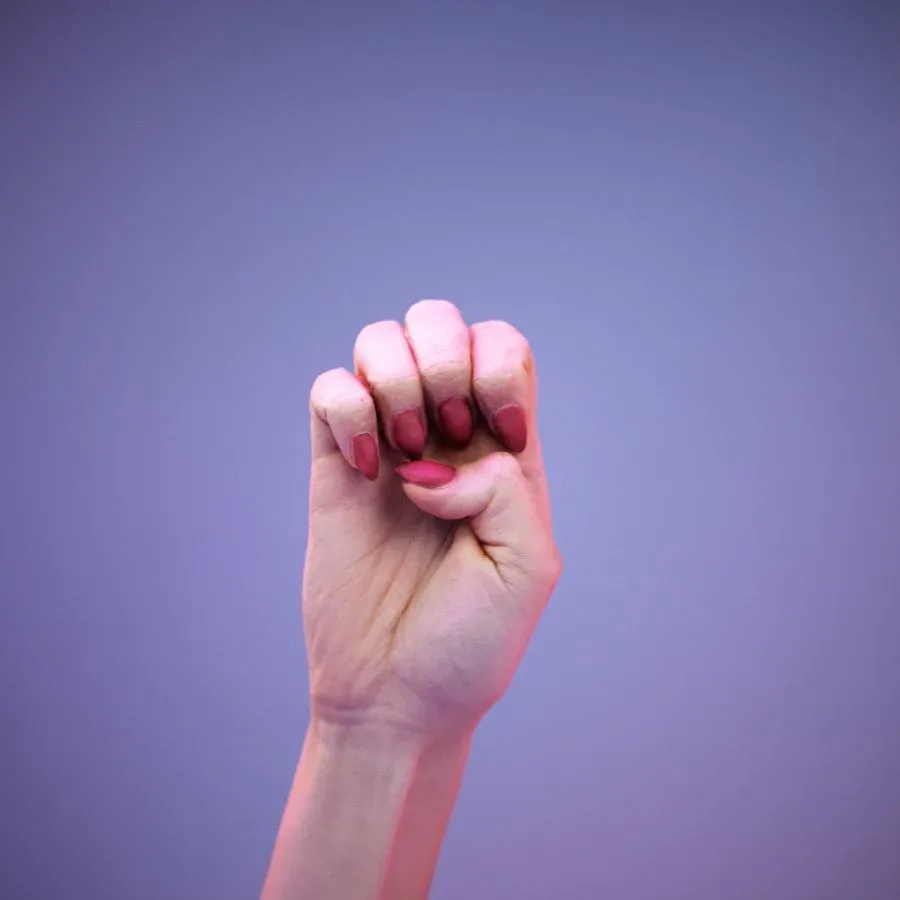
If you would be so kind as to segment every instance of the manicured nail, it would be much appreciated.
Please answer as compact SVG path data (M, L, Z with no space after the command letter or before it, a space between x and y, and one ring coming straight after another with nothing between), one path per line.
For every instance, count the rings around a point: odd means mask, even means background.
M424 423L420 411L412 409L399 414L395 419L393 429L394 441L401 452L409 458L419 458L424 451L426 437Z
M473 434L473 420L471 407L466 397L458 397L449 399L440 405L438 412L438 418L442 429L446 436L456 443L463 445L467 444L471 439Z
M527 426L524 411L518 404L510 404L498 409L494 416L494 430L511 453L521 453L527 445Z
M395 469L396 473L408 483L427 488L435 488L443 486L452 481L456 474L456 469L451 466L428 460L421 460L402 464Z
M352 452L353 460L358 470L368 479L373 481L377 479L379 472L379 462L377 445L371 433L359 433L352 439Z

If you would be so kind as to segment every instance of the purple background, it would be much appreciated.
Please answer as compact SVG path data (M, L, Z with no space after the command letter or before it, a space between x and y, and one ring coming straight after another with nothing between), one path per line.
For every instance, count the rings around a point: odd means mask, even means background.
M827 5L544 3L332 3L12 3L0 12L2 379L0 594L0 894L5 899L224 900L257 895L308 714L298 595L306 528L307 392L317 371L348 362L357 329L427 296L454 298L469 319L508 318L532 338L542 377L542 425L566 572L511 691L480 729L431 896L579 900L886 900L900 895L900 16L890 3Z

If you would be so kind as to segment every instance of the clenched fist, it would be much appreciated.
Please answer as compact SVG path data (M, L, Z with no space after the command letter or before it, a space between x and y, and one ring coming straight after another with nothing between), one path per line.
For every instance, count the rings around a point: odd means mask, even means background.
M322 720L344 723L367 721L428 734L469 730L506 689L561 570L561 558L553 538L548 494L536 421L537 380L528 342L513 326L498 320L468 326L453 303L428 299L410 307L404 322L384 321L366 326L355 339L354 372L336 368L317 377L311 392L312 467L310 489L310 525L303 596L313 713Z
M303 611L310 673L311 717L263 889L263 900L425 900L442 840L455 801L477 723L508 685L562 569L554 539L536 419L537 381L528 343L512 326L495 320L467 327L456 307L446 301L422 301L409 309L404 323L385 321L365 327L356 340L353 372L336 368L317 377L311 393L312 458L309 534L303 589Z

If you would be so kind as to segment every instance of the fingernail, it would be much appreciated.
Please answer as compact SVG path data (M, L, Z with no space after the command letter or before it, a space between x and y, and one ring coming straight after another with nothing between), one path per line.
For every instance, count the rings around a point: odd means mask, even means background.
M422 460L402 464L395 469L396 473L408 483L427 488L435 488L443 486L452 481L456 474L456 469L451 466L428 460Z
M377 479L379 472L379 463L377 445L371 433L359 433L352 439L352 454L354 463L360 472L367 478L373 481Z
M510 404L498 409L494 416L494 430L511 453L521 453L527 445L527 427L525 415L522 407L516 404Z
M464 445L471 440L473 433L473 420L471 407L466 397L456 397L448 400L441 404L438 410L438 416L441 427L447 437L457 443Z
M399 414L395 419L393 429L394 441L400 451L409 458L419 458L424 451L426 438L424 423L418 410L412 409Z

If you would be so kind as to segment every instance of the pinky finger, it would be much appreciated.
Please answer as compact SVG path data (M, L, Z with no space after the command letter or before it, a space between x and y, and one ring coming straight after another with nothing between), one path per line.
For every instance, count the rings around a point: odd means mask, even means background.
M311 390L310 401L312 448L313 461L331 454L337 449L348 463L370 480L376 480L380 466L377 419L374 401L368 390L355 375L342 367L321 373L316 379Z

